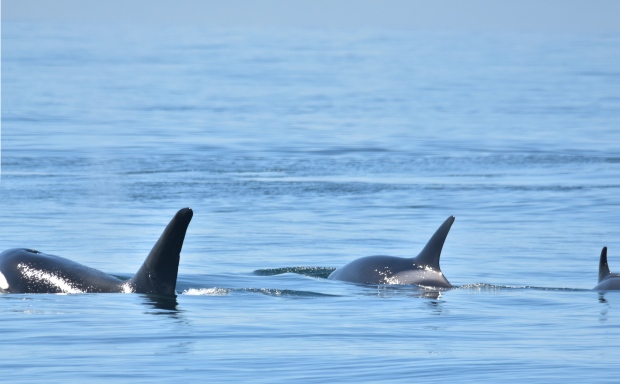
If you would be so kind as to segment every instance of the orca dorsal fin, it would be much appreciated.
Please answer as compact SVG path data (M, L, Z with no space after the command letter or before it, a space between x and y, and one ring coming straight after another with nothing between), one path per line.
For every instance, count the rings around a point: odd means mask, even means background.
M166 295L173 295L175 292L180 254L187 229L193 215L193 211L189 208L180 209L167 226L136 274L130 281L130 285L136 293L150 293Z
M455 216L449 216L444 222L436 231L426 245L419 255L415 258L418 264L428 266L435 270L440 271L439 260L444 243L452 225L455 219Z
M610 270L608 265L607 256L607 248L608 247L604 246L601 252L599 266L599 283L603 280L610 274Z

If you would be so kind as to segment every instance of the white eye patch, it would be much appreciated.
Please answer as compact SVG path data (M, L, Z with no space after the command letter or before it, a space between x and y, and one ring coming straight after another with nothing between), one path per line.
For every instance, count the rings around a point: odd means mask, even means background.
M0 289L7 290L9 287L9 285L4 275L0 272Z

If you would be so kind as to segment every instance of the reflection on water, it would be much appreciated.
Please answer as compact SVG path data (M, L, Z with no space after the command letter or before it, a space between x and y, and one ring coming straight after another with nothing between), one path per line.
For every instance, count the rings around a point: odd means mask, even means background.
M444 314L444 302L440 300L430 300L426 302L426 306L430 309L432 314L434 315L438 315L439 316ZM435 299L439 298L441 296L437 296Z
M178 304L176 295L169 295L147 294L140 295L145 298L145 303L150 305L156 309L166 311L164 312L153 312L156 314L174 314L180 311L177 308Z
M605 297L606 292L599 292L598 295L598 302L602 304L603 304L603 306L600 310L599 317L599 322L601 323L605 323L609 320L609 316L608 316L611 305L607 299Z

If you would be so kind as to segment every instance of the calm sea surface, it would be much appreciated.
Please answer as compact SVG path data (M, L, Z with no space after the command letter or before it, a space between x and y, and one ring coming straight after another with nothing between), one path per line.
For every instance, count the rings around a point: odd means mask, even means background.
M167 301L139 294L0 295L0 374L4 382L272 382L592 383L617 382L620 371L620 292L595 293L600 249L608 245L611 270L620 270L620 36L437 34L406 32L335 32L231 30L188 28L58 26L2 23L2 171L0 185L0 248L27 247L62 256L125 278L136 271L174 212L189 205L195 212L182 253L176 300ZM442 253L442 271L457 288L435 294L410 286L363 287L324 279L332 269L358 257L376 254L414 257L447 216L457 216Z

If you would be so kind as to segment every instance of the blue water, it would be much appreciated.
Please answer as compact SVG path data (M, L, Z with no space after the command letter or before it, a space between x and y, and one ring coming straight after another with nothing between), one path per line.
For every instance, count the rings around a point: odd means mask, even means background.
M419 382L588 383L618 382L620 339L620 293L590 291L597 283L599 250L608 245L611 270L620 271L620 35L500 35L370 31L218 30L195 28L18 24L2 23L2 172L0 184L0 248L30 247L128 278L135 272L175 211L189 205L195 212L182 253L176 300L167 301L139 294L0 295L0 373L4 382L81 382L85 380L133 382ZM457 216L442 253L442 270L456 289L435 293L408 286L364 287L324 279L332 269L358 257L375 254L415 256L447 216Z

